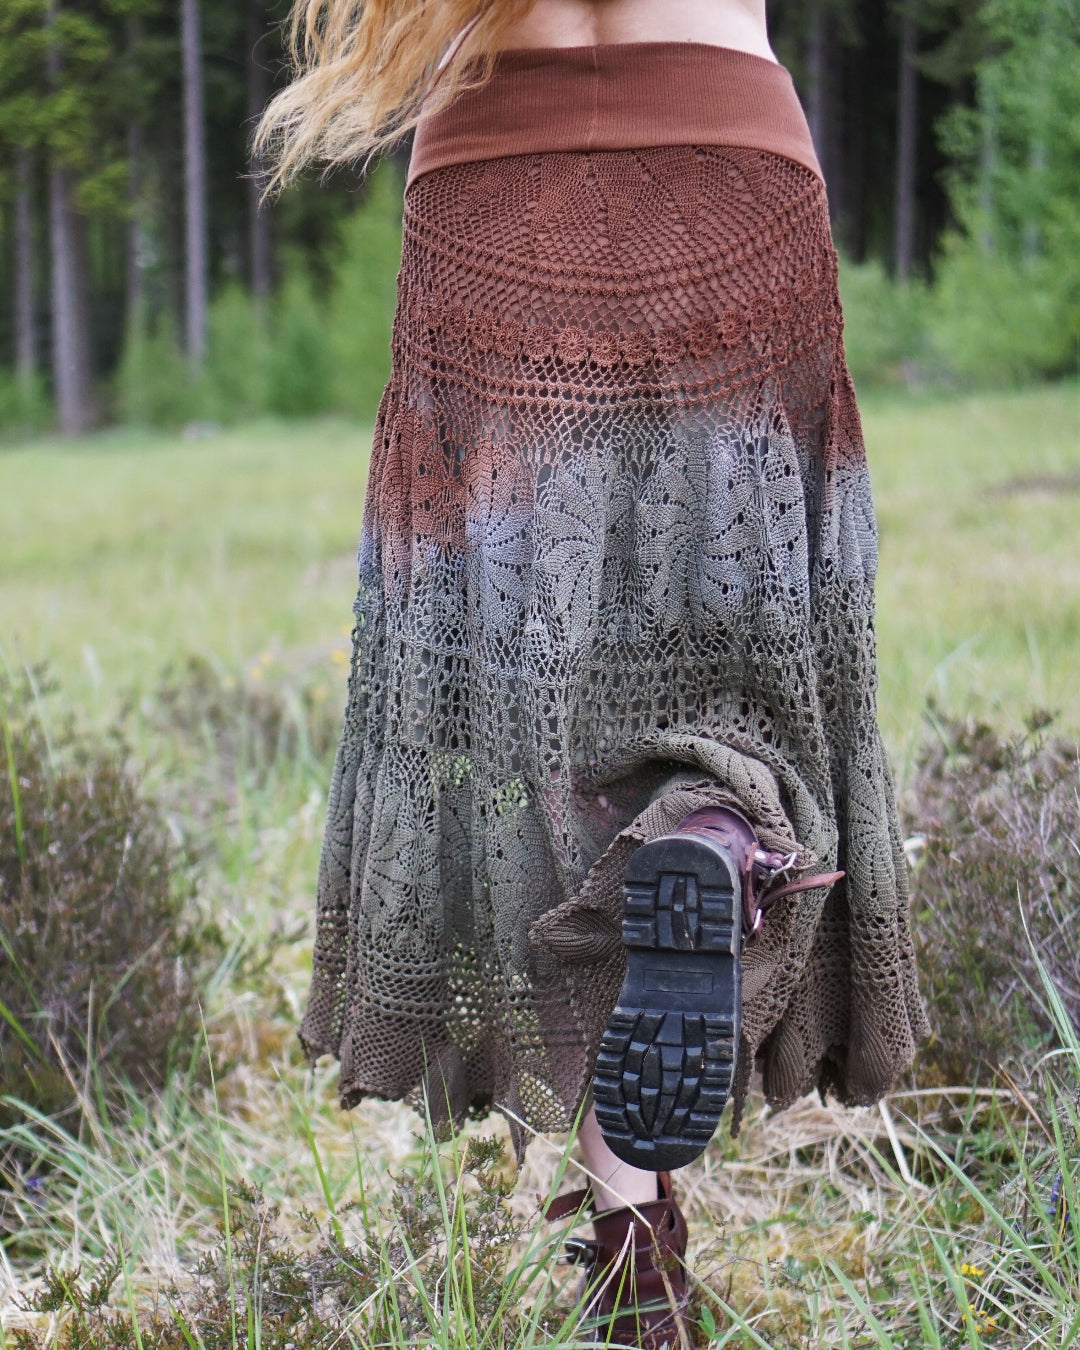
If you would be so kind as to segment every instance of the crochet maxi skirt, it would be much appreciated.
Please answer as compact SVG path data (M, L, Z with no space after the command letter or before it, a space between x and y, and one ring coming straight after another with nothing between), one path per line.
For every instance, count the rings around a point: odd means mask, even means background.
M344 730L333 773L319 882L313 980L301 1036L310 1055L337 1055L345 1106L367 1095L425 1101L437 1121L497 1107L508 1115L520 1153L531 1132L566 1128L586 1095L594 1053L624 975L619 932L621 871L634 848L706 802L738 804L769 847L799 850L806 865L846 871L845 882L780 901L744 958L744 1019L735 1089L735 1127L755 1063L769 1101L783 1106L814 1086L852 1104L875 1101L905 1068L926 1028L909 933L906 876L889 769L875 721L875 524L859 418L847 369L825 191L790 77L771 61L692 43L503 53L491 81L429 116L418 130L406 198L392 373L378 416L362 529L354 646Z

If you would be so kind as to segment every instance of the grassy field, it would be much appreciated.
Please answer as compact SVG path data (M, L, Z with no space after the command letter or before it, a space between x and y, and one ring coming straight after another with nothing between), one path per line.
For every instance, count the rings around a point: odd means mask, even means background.
M282 1215L259 1211L259 1232L301 1254L320 1251L328 1232L369 1255L376 1275L368 1307L399 1308L397 1330L372 1341L360 1321L347 1338L299 1343L486 1348L574 1344L549 1309L572 1303L573 1275L545 1284L556 1239L515 1237L502 1290L485 1305L468 1284L470 1223L486 1232L473 1181L446 1200L443 1276L384 1236L402 1221L371 1216L409 1186L430 1187L437 1148L402 1107L366 1103L347 1117L335 1105L332 1067L308 1076L293 1041L308 970L311 902L327 771L325 743L241 769L210 727L172 716L161 682L181 688L192 656L213 673L210 696L227 702L238 689L299 709L331 733L342 690L368 432L340 422L255 425L196 441L122 433L0 452L0 652L9 667L46 662L59 690L46 705L102 729L123 716L144 776L178 833L200 846L198 904L220 918L230 949L206 998L206 1055L218 1074L181 1076L157 1099L105 1116L88 1093L77 1135L30 1116L0 1141L38 1159L44 1182L24 1171L0 1180L0 1350L30 1332L50 1345L76 1315L25 1307L51 1261L91 1270L113 1250L122 1253L113 1304L145 1320L161 1287L189 1277L201 1252L227 1269L226 1293L248 1279L230 1225L245 1204L238 1185L258 1186ZM993 1085L903 1092L881 1109L847 1112L809 1100L776 1117L755 1103L739 1144L718 1137L701 1165L680 1176L702 1285L702 1344L776 1347L1070 1345L1080 1336L1080 1209L1074 1188L1055 1250L1035 1221L1021 1229L999 1188L1010 1174L1040 1202L1046 1167L1075 1154L1075 1113L1064 1090L1054 1114ZM1076 386L949 400L869 402L864 410L882 537L880 636L882 725L903 778L928 734L927 704L1017 727L1032 706L1057 710L1066 733L1080 732L1080 565L1075 544L1080 496L1080 388ZM548 1192L566 1164L561 1140L536 1142L508 1205L528 1233L535 1227L536 1194ZM233 1296L233 1321L205 1349L267 1343Z

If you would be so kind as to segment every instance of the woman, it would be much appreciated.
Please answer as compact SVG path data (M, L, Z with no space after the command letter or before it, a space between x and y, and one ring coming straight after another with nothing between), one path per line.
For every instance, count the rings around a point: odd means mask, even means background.
M769 49L762 0L297 0L298 79L271 107L260 136L286 178L308 162L361 160L415 125L390 382L379 411L363 527L352 676L320 874L314 981L302 1035L310 1055L337 1054L345 1106L368 1094L422 1101L443 1119L494 1106L507 1113L520 1153L530 1131L565 1129L584 1106L579 1140L593 1190L553 1205L549 1218L592 1204L597 1241L585 1245L599 1339L651 1348L674 1342L682 1300L685 1229L667 1174L702 1151L730 1094L736 1130L755 1063L769 1101L782 1106L814 1086L852 1104L876 1101L906 1066L925 1027L908 931L905 872L888 768L876 727L873 621L875 531L858 416L846 367L824 188L792 83Z

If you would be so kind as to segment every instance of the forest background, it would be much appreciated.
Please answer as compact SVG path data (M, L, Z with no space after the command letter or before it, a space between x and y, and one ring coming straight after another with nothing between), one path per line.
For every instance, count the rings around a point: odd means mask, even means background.
M399 243L400 185L407 148L365 181L352 171L298 184L273 204L262 204L260 171L247 154L253 122L287 73L281 25L286 0L246 0L216 5L183 0L4 0L0 9L0 433L9 441L55 427L68 434L112 422L167 426L336 411L370 420L385 378ZM778 0L771 6L774 43L800 89L826 174L843 269L851 365L859 384L997 385L1076 371L1080 325L1080 15L1076 0Z

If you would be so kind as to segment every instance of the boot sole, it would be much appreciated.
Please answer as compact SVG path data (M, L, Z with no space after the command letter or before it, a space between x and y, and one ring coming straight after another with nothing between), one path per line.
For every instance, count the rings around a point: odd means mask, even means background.
M593 1096L596 1116L607 1145L623 1161L643 1170L668 1171L687 1165L704 1151L715 1131L731 1091L741 1020L741 881L729 853L717 844L689 834L663 837L639 848L630 859L625 876L623 938L627 951L627 971L618 1001L602 1038L594 1069Z

